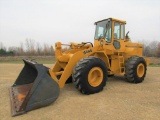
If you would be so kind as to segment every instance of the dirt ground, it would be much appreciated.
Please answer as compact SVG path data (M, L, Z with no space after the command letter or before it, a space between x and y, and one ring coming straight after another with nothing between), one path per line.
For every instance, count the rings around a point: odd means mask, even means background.
M84 95L79 92L72 84L68 84L61 90L59 98L55 102L49 106L39 109L31 111L26 114L14 117L11 117L10 108L9 90L8 89L14 82L17 76L21 70L23 66L22 64L18 65L19 64L0 64L0 96L1 94L0 103L0 120L11 120L9 119L18 120L29 120L33 119L40 120L94 120L121 120L119 119L126 120L160 120L160 67L148 67L147 75L143 83L137 84L133 84L125 82L123 76L116 76L108 78L107 84L102 92L96 94L90 95ZM51 67L53 65L49 64L51 65L46 65Z

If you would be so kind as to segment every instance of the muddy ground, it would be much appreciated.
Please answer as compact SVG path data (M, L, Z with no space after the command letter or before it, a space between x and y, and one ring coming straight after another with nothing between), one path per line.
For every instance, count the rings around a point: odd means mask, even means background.
M125 82L124 76L116 76L108 78L107 84L102 92L96 94L90 95L84 95L79 92L72 84L68 84L61 90L59 98L55 102L49 106L29 112L26 114L14 117L11 117L10 108L9 90L8 89L14 82L17 76L21 70L24 64L0 64L0 96L1 94L0 103L0 120L11 120L9 119L18 120L59 120L121 120L119 119L126 120L160 120L160 67L148 67L147 75L143 83L137 84L133 84ZM53 65L49 64L51 65L46 65L51 67Z

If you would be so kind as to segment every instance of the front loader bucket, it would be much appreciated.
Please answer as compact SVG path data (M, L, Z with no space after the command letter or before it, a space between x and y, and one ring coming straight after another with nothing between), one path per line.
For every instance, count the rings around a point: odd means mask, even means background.
M59 87L57 83L51 78L48 72L48 68L42 65L43 64L38 64L34 62L27 60L23 60L25 64L25 65L14 84L10 88L11 109L12 116L14 116L19 115L31 110L46 106L50 104L56 100L59 94Z

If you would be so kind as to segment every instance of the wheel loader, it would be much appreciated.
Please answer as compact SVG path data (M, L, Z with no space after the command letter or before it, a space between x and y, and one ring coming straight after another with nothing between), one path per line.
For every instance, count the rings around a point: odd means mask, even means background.
M103 90L104 86L105 87L108 76L119 75L124 75L127 81L131 83L141 83L146 75L147 65L149 65L149 59L143 57L143 45L138 43L134 43L129 40L128 31L125 35L125 29L126 21L116 19L112 18L108 18L97 22L95 22L96 27L94 41L94 45L90 42L64 44L60 42L55 42L55 55L56 61L53 68L48 68L34 61L25 59L23 60L25 65L15 82L10 88L11 110L13 116L19 115L38 108L46 106L54 102L58 98L60 91L64 86L67 82L71 81L80 92L87 95L97 93ZM69 46L70 49L62 53L62 46Z

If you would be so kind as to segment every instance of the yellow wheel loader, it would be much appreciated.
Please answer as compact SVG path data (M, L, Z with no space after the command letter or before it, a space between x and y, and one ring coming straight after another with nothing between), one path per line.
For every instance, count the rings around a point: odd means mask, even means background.
M13 116L19 115L31 110L46 106L50 104L56 100L59 94L60 89L64 87L65 83L72 81L75 86L81 93L86 94L93 94L102 91L106 83L108 76L112 76L115 74L124 75L127 81L133 83L141 83L146 75L147 65L149 65L149 59L142 57L143 49L143 45L138 43L132 43L129 39L128 35L129 31L125 36L125 26L126 22L124 21L112 18L108 18L97 22L95 22L96 28L94 42L94 46L91 42L73 43L69 44L69 45L58 42L55 45L55 54L56 60L55 64L52 69L46 67L33 61L29 60L24 60L25 65L14 84L10 87L11 108ZM66 45L70 47L70 49L62 53L62 45Z

